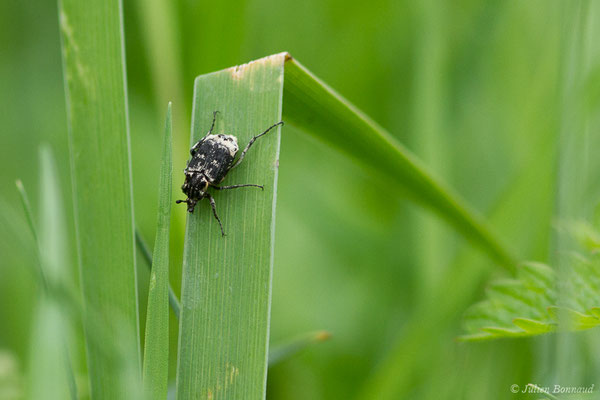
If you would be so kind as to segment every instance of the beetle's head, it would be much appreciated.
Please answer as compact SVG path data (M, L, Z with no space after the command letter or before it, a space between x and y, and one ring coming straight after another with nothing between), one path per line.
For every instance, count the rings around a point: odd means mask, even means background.
M201 174L196 172L187 172L185 180L183 185L181 188L184 194L185 194L190 198L198 200L202 198L208 186L208 182L206 178Z
M186 172L186 178L182 188L183 193L187 195L187 200L177 200L176 203L188 203L187 211L192 213L198 201L204 198L208 185L208 181L204 175L196 172Z

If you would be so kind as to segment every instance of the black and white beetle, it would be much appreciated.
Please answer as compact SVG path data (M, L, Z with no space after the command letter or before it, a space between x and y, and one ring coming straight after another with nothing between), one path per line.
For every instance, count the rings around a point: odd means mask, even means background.
M222 224L216 210L215 201L211 194L207 192L208 187L220 190L231 189L243 187L257 187L263 189L263 185L251 184L240 184L228 186L216 186L224 180L229 171L239 165L245 157L247 151L257 139L279 125L283 125L283 121L274 124L258 135L254 136L249 142L238 159L234 161L236 155L239 149L236 136L220 134L212 135L218 111L214 111L211 130L190 149L191 158L188 162L184 171L185 175L185 181L182 187L183 193L187 196L187 200L177 200L176 203L187 203L187 211L192 214L198 202L205 198L209 199L214 216L219 223L222 235L225 236Z

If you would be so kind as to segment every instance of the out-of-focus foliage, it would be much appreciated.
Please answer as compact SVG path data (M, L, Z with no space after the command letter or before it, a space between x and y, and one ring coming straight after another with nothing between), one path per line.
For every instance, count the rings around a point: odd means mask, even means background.
M566 255L565 269L560 271L547 265L539 263L525 263L519 267L516 279L505 279L494 282L487 288L485 300L474 305L464 315L464 326L467 334L460 337L465 340L481 340L508 337L520 337L537 335L557 331L575 331L593 328L600 325L600 302L598 298L600 291L600 261L598 252L600 248L600 234L590 223L580 222L565 224L564 230L568 231L578 245L577 250Z
M598 252L600 248L600 234L590 223L580 222L570 223L563 229L568 231L578 245L576 250L566 255L565 270L558 270L542 263L525 263L518 268L517 279L505 279L494 282L486 289L486 299L472 306L464 315L464 326L467 333L460 338L466 340L481 340L508 337L521 337L538 335L558 331L574 331L590 329L600 325L600 302L598 298L600 291L600 261Z
M466 340L478 340L508 337L532 336L556 331L559 327L565 330L583 330L597 327L600 323L600 302L597 297L600 292L600 268L598 254L572 255L570 270L565 274L562 289L564 293L559 306L559 294L557 290L557 272L546 264L526 263L518 269L518 279L495 281L486 291L486 300L473 306L465 315L465 329L471 334L461 337Z
M257 0L214 2L156 0L123 2L130 109L135 217L145 238L154 237L164 104L174 100L174 191L180 188L188 144L194 76L286 50L424 159L441 177L486 216L519 257L554 265L552 224L555 207L557 161L564 149L558 133L566 130L561 117L565 110L561 74L564 58L585 62L585 78L578 92L584 94L586 112L598 112L598 65L594 57L575 57L562 45L563 31L573 19L589 23L580 40L593 33L599 10L594 3L548 0L490 2L483 0L434 1L382 0L308 0L300 2ZM578 333L576 345L555 356L553 334L539 338L458 344L461 317L468 306L484 298L484 287L496 272L491 263L446 226L408 205L384 179L371 176L343 155L286 126L281 149L271 327L274 344L304 332L326 329L334 337L283 362L269 370L268 397L274 399L391 398L472 399L509 397L510 384L595 382L600 369L587 355L598 340L586 332ZM29 341L37 287L25 265L35 263L13 182L18 176L33 189L38 178L37 147L42 140L50 143L56 156L72 248L74 242L65 113L56 2L0 2L1 149L0 172L0 305L0 355L0 381L18 385L31 370ZM172 223L170 277L176 293L180 288L184 210L175 211ZM589 183L585 194L595 205L600 189L591 174L570 174ZM138 268L140 304L145 304L149 273ZM555 365L567 365L576 377L554 382ZM177 325L171 316L170 354L176 354ZM73 277L77 276L74 250L64 255ZM582 50L595 54L593 42ZM39 205L39 194L33 193L32 204Z

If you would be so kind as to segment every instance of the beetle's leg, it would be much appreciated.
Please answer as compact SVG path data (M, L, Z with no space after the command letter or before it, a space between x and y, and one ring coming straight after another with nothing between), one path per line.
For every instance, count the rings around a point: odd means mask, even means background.
M212 123L210 129L207 134L194 145L190 150L190 155L193 156L195 155L197 147L201 144L208 135L211 135L215 125L216 119L216 117L219 112L220 111L214 111L213 114L213 118Z
M213 188L217 190L222 190L238 188L243 187L256 187L260 188L264 190L264 188L262 185L252 184L236 184L238 185L222 186L210 186Z
M251 139L246 147L242 152L238 160L234 163L230 169L232 169L239 165L242 161L246 153L255 141L259 138L267 133L272 129L280 125L283 125L284 123L285 122L281 121L275 124L274 124L268 128L263 132L260 134L255 136Z
M219 112L220 111L214 111L213 114L213 118L211 126L209 131L207 135L207 136L211 134L214 128L216 120L216 117Z
M212 209L214 216L218 222L219 223L222 235L222 236L226 236L225 235L221 221L217 213L216 209L216 205L214 199L209 193L205 193L205 197L206 197L209 199Z

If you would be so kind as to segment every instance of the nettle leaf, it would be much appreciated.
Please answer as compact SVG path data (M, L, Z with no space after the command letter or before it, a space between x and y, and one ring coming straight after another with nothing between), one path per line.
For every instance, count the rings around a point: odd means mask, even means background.
M516 278L499 280L491 283L486 292L486 299L472 306L465 314L463 323L466 334L460 337L461 340L481 340L501 338L534 336L556 331L558 329L570 331L586 330L600 325L600 234L587 223L579 223L569 225L569 230L582 248L581 252L573 253L568 256L568 270L559 274L554 268L541 263L531 262L522 264L518 270ZM561 296L559 300L559 284Z

